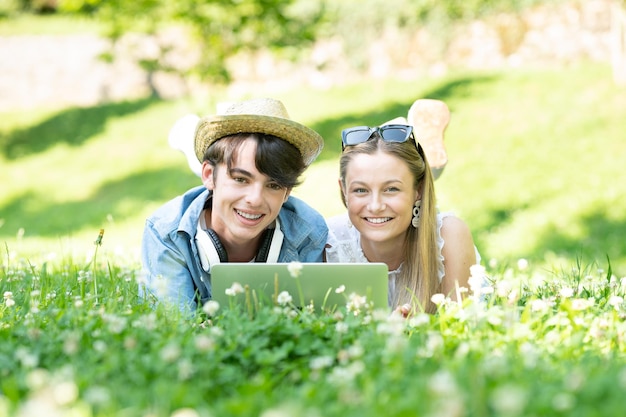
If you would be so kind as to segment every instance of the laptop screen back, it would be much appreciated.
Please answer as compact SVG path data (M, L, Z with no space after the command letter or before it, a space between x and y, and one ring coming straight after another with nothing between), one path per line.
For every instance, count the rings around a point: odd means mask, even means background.
M367 301L373 303L373 308L388 308L388 269L385 263L301 263L298 277L294 278L288 269L293 268L293 264L283 263L222 263L211 266L212 299L219 302L221 306L228 306L233 300L238 303L245 301L245 294L227 295L227 290L232 288L235 283L248 288L255 299L265 305L274 303L278 294L286 290L292 298L292 303L298 307L308 306L312 303L317 311L329 311L346 305L351 294L366 297Z

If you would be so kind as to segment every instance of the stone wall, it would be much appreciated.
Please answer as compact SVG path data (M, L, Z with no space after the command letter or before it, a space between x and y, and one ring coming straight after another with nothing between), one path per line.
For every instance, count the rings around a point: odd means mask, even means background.
M366 75L371 77L414 76L416 72L441 73L451 66L460 66L474 69L563 64L583 59L611 62L611 0L584 0L557 6L541 6L519 15L501 15L465 26L452 37L443 54L434 48L432 35L418 29L407 37L388 33L363 49L369 58ZM0 111L45 106L92 105L106 101L143 96L150 92L147 76L129 57L130 53L119 53L116 61L109 65L97 57L108 50L108 41L92 35L54 36L0 37ZM304 84L326 86L355 78L339 42L323 41L316 46L307 63L297 65L278 61L266 54L238 59L235 66L235 81L231 88L246 91L260 84L288 88ZM164 97L176 97L186 93L186 81L158 73L153 83ZM186 56L194 56L190 46L179 40L178 44Z

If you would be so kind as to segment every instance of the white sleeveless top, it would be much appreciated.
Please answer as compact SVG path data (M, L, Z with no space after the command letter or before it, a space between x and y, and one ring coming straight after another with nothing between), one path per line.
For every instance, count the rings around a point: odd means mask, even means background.
M327 219L327 223L329 230L328 240L327 242L331 247L326 249L326 256L327 262L337 263L341 262L350 263L365 263L369 262L362 251L360 240L360 233L352 224L346 212L344 214ZM441 282L445 273L443 262L444 258L442 254L442 249L445 244L440 232L444 218L452 213L438 213L437 218L437 240L438 252L437 257L439 282ZM401 265L398 270L389 271L389 276L390 280L396 276L403 266Z
M327 244L331 246L326 248L326 261L332 263L369 263L363 252L360 243L360 233L352 224L349 219L348 214L344 214L327 219L327 223L329 232ZM440 283L445 275L444 258L442 251L445 242L441 235L441 229L444 218L454 214L450 212L437 213L436 243L438 248L437 257L438 277ZM388 272L389 282L389 295L393 294L395 286L396 279L402 269L402 263L399 268ZM476 250L476 264L480 263L480 255Z

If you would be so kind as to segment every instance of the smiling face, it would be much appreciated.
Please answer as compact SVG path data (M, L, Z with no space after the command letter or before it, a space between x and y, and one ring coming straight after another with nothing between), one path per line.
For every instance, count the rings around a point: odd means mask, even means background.
M395 156L381 151L370 154L354 154L346 168L345 175L342 182L340 182L351 222L361 234L362 245L373 243L397 246L398 250L402 249L406 233L411 222L413 205L418 198L418 193L415 188L414 178L405 162Z
M232 161L230 170L226 163L218 163L215 167L208 162L204 161L202 175L204 184L208 189L213 191L212 204L210 216L207 220L207 225L216 232L229 253L241 251L237 248L256 248L262 232L272 224L278 215L282 205L289 195L290 189L282 186L258 170L255 163L255 157L257 149L257 143L254 139L250 138L243 141Z

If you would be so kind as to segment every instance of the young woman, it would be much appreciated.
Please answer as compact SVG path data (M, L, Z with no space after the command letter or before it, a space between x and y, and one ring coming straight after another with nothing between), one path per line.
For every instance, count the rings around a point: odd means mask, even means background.
M433 294L442 293L456 299L456 286L467 288L471 266L479 262L470 231L464 222L450 213L439 213L436 208L433 176L422 147L414 138L412 125L390 124L379 127L362 126L345 129L342 133L342 149L339 183L343 202L347 209L346 214L328 220L329 234L326 256L327 262L385 262L389 269L389 303L392 308L399 309L405 314L414 309L434 312L436 307L430 300Z

